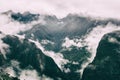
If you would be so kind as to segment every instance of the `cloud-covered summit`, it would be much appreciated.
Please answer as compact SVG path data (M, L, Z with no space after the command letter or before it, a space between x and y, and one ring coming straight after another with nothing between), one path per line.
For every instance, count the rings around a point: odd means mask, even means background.
M0 26L0 30L2 35L2 31L5 35L7 34L9 35L5 43L3 39L1 38L5 37L4 34L0 39L0 43L1 45L0 50L4 50L8 49L8 52L6 52L5 52L4 56L8 55L10 54L6 54L9 53L13 55L14 59L18 60L19 61L17 63L16 61L11 61L10 64L12 64L16 63L17 66L19 63L25 65L26 65L30 68L28 65L32 65L36 69L43 68L42 65L38 65L35 59L31 58L32 56L36 54L34 53L37 49L36 55L37 54L41 51L42 55L46 56L46 55L50 57L48 58L50 59L45 60L45 62L41 60L39 62L47 65L51 60L50 60L51 58L53 63L54 61L54 66L51 67L56 67L60 70L60 74L56 75L57 74L51 74L51 69L50 69L52 63L50 63L50 67L48 65L46 70L45 71L46 75L54 79L59 80L58 76L59 77L63 80L77 80L81 78L82 78L82 74L86 66L93 61L96 55L96 51L99 43L103 35L116 30L120 30L120 20L117 19L105 18L104 19L100 18L100 19L89 16L85 16L76 14L70 14L65 17L60 19L58 18L54 15L45 15L37 14L29 12L19 12L9 11L7 12L3 12L0 16L0 21L1 19ZM30 78L30 73L33 71L33 75L34 77L38 76L44 78L42 77L47 77L44 75L40 76L36 74L39 71L32 70L20 70L22 74L21 77ZM10 65L10 67L5 67L7 68L6 70L12 74L14 74L14 73L13 69L14 65ZM114 41L116 39L111 38L110 41ZM20 59L21 56L24 56L25 58ZM56 73L58 70L54 72L52 73ZM25 76L25 74L29 75L29 76ZM41 59L40 57L37 61ZM9 52L9 51L13 51L11 52ZM25 44L24 42L25 39ZM33 63L30 62L32 61Z

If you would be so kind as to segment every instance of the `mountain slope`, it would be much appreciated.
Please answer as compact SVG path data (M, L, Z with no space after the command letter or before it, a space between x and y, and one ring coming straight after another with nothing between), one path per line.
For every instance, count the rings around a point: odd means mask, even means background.
M104 36L100 42L98 47L97 50L97 54L93 62L90 64L88 66L85 70L83 75L83 79L81 80L94 80L92 79L97 80L119 80L120 78L120 72L119 67L120 69L120 55L119 51L120 45L120 31L114 31L116 32L112 32L105 35Z
M3 42L11 47L8 48L9 51L8 51L5 56L7 57L5 59L1 54L1 64L0 62L1 68L5 69L8 69L6 68L11 67L13 70L15 74L14 73L14 77L16 75L18 78L21 74L22 70L36 70L39 76L41 75L42 76L43 74L53 78L53 79L56 78L57 80L57 77L61 77L62 73L60 69L57 66L53 60L53 59L45 55L44 55L42 51L36 47L34 43L30 42L26 39L20 39L19 37L15 36L6 35L3 39L2 37ZM15 64L12 63L17 63ZM15 66L16 65L18 66ZM4 65L4 68L3 67Z

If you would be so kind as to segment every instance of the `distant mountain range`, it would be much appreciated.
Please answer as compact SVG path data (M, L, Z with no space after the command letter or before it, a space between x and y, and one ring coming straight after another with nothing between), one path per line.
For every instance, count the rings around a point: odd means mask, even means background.
M54 15L49 15L33 14L29 12L21 13L20 12L16 13L12 11L8 11L0 14L0 20L4 20L0 23L0 46L0 67L3 72L6 73L10 74L10 76L17 77L21 80L119 80L120 78L119 76L120 72L119 67L120 69L119 50L119 46L120 42L119 38L120 31L119 33L120 27L120 20L116 19L110 19L112 18L106 19L98 18L87 16L83 16L76 14L70 14L63 18L59 19Z

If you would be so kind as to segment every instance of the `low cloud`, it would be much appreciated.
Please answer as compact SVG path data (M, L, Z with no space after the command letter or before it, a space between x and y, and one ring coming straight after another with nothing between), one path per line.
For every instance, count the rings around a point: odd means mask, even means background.
M36 70L22 70L22 71L19 78L21 79L19 80L40 80L40 76L39 78L38 74Z
M21 31L25 31L30 29L34 26L33 25L40 23L38 24L45 24L45 22L43 18L40 18L39 20L31 22L32 23L24 24L17 21L12 20L10 16L9 18L9 15L4 14L0 14L0 31L6 34L10 34L14 35L20 32Z

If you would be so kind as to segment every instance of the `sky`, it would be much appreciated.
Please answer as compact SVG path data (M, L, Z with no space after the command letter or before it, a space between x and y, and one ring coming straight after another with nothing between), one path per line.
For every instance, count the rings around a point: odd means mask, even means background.
M120 0L0 0L0 12L6 11L8 10L12 10L17 12L20 11L22 12L27 11L36 12L42 14L52 14L57 16L58 17L63 17L70 13L73 13L89 15L100 17L107 17L120 18L120 14L119 16L120 10Z

